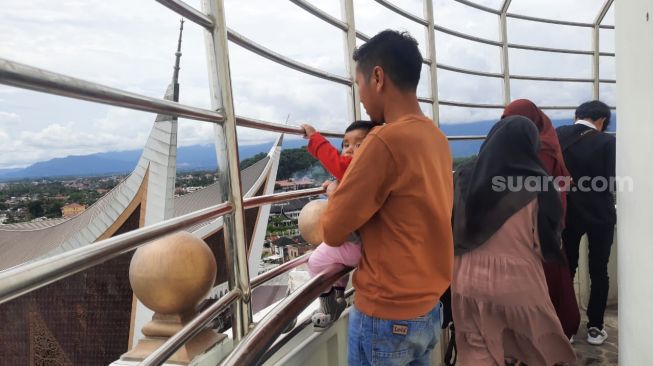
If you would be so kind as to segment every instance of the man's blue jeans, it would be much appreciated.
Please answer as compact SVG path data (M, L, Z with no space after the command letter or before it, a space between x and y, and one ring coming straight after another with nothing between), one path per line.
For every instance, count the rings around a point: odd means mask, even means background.
M371 317L362 313L354 306L350 309L349 316L348 345L348 362L349 366L366 365L380 366L385 365L405 365L418 366L431 364L431 352L439 340L441 321L441 305L439 302L429 313L413 319L403 320L387 320Z

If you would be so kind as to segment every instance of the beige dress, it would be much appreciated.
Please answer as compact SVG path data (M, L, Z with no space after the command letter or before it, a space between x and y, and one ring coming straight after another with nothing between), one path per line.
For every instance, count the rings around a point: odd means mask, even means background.
M512 357L520 360L531 366L548 366L560 363L574 365L576 361L574 351L564 333L548 295L548 291L541 263L541 254L537 232L537 201L534 200L515 214L489 239L482 246L464 255L455 257L452 287L452 307L458 353L458 364L463 366L504 365L504 357Z

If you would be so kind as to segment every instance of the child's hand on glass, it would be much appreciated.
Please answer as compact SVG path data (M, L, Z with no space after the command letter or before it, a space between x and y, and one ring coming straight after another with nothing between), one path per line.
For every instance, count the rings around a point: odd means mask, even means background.
M303 129L304 137L305 138L309 138L318 131L311 125L307 124L302 124L299 126Z

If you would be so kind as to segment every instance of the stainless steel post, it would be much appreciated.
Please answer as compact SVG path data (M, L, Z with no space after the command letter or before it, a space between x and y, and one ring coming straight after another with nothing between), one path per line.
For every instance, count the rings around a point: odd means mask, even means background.
M341 10L344 20L347 24L347 29L345 35L346 56L345 64L348 72L352 80L352 85L349 92L350 96L349 100L352 105L350 107L350 112L354 120L358 120L361 118L360 99L358 91L358 87L355 82L355 75L356 71L355 67L355 63L352 58L354 51L356 48L356 34L354 13L353 0L341 0Z
M430 87L431 91L433 121L439 126L439 106L438 95L437 72L437 64L435 40L435 32L433 0L424 0L424 15L428 22L427 29L427 40L428 56L431 62L429 66Z
M233 101L229 62L228 46L224 4L222 0L203 0L203 7L206 14L214 19L213 28L207 31L205 35L208 61L209 81L213 108L221 111L225 119L224 124L214 129L216 140L216 150L221 188L222 201L231 201L234 208L232 214L225 216L224 225L225 246L229 268L229 284L231 289L239 289L243 295L233 306L232 326L234 339L238 342L248 331L252 321L251 304L251 295L247 257L242 192L240 174L235 115Z
M509 59L509 52L507 32L507 12L511 2L511 0L504 0L499 17L501 44L501 60L503 79L503 101L504 105L508 105L511 100L510 82Z

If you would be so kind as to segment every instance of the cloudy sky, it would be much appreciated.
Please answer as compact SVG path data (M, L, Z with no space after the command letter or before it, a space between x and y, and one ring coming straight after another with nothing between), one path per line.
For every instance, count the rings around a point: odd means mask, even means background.
M0 57L154 97L161 97L171 77L178 29L179 16L152 0L60 0L3 0L0 12ZM152 125L152 114L53 96L0 85L0 169L25 166L35 162L63 156L141 148ZM339 130L348 124L347 88L279 66L236 45L230 44L232 76L237 114L282 123L290 114L289 125L309 121L321 128ZM284 55L329 72L345 75L345 59L342 32L323 22L286 0L225 0L228 26L251 39ZM210 108L203 29L187 21L183 37L180 101L194 106ZM591 78L591 56L552 54L511 49L509 59L511 74ZM561 48L591 49L591 32L589 28L563 27L508 18L509 42ZM463 68L494 72L501 72L499 48L463 40L436 32L438 62ZM498 17L450 0L434 0L435 23L461 32L495 40L499 38ZM439 97L444 100L485 103L502 103L501 79L461 75L438 70ZM513 0L509 12L533 16L592 23L604 0ZM542 105L576 104L591 98L591 84L523 81L514 80L511 84L512 99L527 97ZM409 30L425 50L425 28L395 14L371 0L354 0L356 27L370 36L386 28ZM495 118L500 111L442 106L440 114L440 123L462 123ZM179 144L183 146L212 142L212 128L210 124L181 119L179 125ZM273 139L272 134L241 128L238 133L241 144L255 144ZM340 0L310 0L315 5L340 18ZM614 52L614 30L601 30L601 51ZM417 15L423 15L422 0L391 0ZM614 59L601 57L601 78L614 78ZM614 83L601 87L601 97L609 104L614 105ZM424 68L418 94L429 97L428 70ZM501 0L475 0L486 6L499 8ZM553 118L568 117L571 111L550 111ZM603 24L614 24L612 9ZM186 0L198 9L200 0Z

